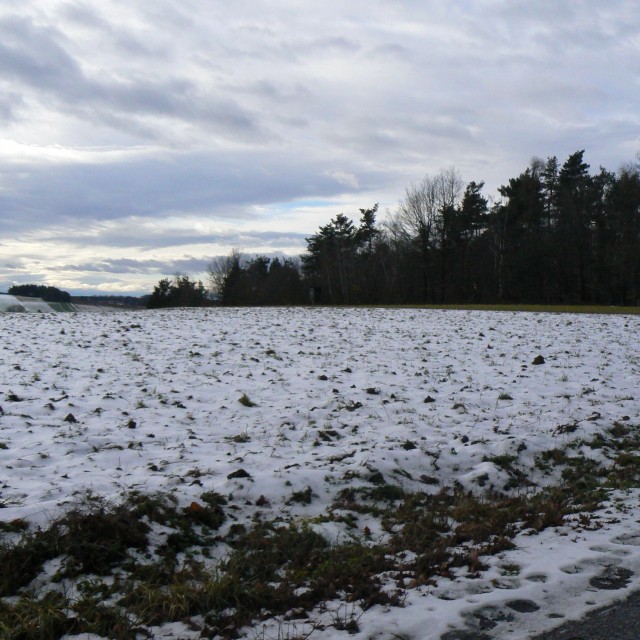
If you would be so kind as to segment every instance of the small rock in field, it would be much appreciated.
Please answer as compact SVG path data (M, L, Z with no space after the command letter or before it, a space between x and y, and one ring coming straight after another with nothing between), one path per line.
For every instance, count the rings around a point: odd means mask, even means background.
M72 423L76 423L78 422L74 415L71 413L69 413L64 419L64 421L71 424Z
M251 478L251 476L247 471L243 469L240 469L227 475L228 480L229 479L244 478Z
M428 395L424 400L424 403L431 403L435 402L435 400L432 396Z
M537 355L532 362L533 365L540 365L545 364L545 360L543 356L541 355Z

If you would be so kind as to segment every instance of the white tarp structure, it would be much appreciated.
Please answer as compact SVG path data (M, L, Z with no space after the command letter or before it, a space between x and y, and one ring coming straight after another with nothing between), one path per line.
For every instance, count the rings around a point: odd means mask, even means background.
M27 312L52 312L53 310L48 303L40 299L33 298L34 299L17 298Z
M9 294L0 294L0 313L7 312L43 312L47 313L54 312L69 312L78 310L75 306L70 303L48 303L39 298L32 298L21 296L17 297Z
M21 303L15 296L7 295L0 295L0 312L25 311L24 307Z

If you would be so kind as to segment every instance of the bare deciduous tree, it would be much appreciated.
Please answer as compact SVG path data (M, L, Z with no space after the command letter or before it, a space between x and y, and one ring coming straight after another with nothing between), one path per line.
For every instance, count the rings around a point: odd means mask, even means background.
M239 268L244 260L243 255L238 248L233 248L229 254L230 255L217 257L212 260L207 269L210 282L210 289L218 295L222 295L227 284L230 275L234 270Z
M435 245L442 244L445 230L442 213L457 206L463 189L463 183L457 170L453 167L441 170L436 176L426 175L419 184L413 184L406 189L405 196L400 202L393 219L389 222L395 236L416 243L421 253L423 286L423 301L429 300L431 287L431 276L430 254Z

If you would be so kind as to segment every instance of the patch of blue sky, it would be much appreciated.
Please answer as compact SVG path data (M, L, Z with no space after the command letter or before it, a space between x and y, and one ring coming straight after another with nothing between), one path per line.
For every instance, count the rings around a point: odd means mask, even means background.
M272 205L274 209L287 211L304 208L315 208L331 206L335 204L332 200L326 199L302 199L300 200L291 200L293 201L279 203Z

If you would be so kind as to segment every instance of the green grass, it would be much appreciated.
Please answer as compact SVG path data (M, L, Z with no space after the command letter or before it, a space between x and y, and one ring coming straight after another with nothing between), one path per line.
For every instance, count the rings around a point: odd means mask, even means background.
M494 304L427 304L415 305L411 304L401 305L363 305L353 306L357 308L379 308L392 309L396 308L446 310L493 311L520 312L590 314L613 314L640 315L640 307L593 305L552 305L530 304L505 304L498 303Z

